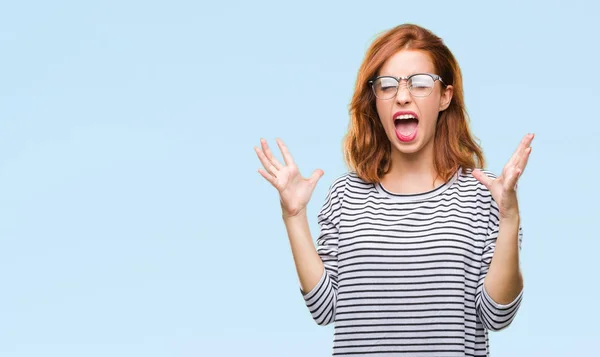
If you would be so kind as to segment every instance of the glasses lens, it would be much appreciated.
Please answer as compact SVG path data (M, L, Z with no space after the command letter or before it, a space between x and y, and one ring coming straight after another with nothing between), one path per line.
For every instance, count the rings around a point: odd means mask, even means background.
M426 96L431 93L434 86L434 81L432 77L428 75L422 74L424 75L416 75L410 78L408 83L408 87L412 94L416 96Z
M398 83L397 79L392 78L385 77L379 78L373 83L373 89L376 96L380 99L389 99L395 96L397 91Z

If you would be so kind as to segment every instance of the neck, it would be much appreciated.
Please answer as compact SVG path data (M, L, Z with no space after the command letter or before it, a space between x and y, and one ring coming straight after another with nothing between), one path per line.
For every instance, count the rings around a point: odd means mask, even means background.
M382 178L381 182L388 190L398 193L404 193L408 194L425 192L433 189L444 183L437 175L434 165L433 145L429 145L416 153L410 154L405 154L400 152L394 148L392 148L390 171Z

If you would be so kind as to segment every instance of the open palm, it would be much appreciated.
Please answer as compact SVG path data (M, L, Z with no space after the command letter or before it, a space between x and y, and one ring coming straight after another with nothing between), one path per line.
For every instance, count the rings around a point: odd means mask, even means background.
M273 155L265 140L261 139L262 150L256 147L254 148L265 170L258 168L258 172L278 190L280 197L280 201L284 217L289 217L296 216L304 210L310 199L318 181L324 173L321 169L316 169L309 178L303 178L289 151L281 139L275 139L282 153L284 159L285 165L281 164Z
M518 217L519 212L516 194L516 189L518 180L524 171L526 167L531 151L530 145L534 137L534 134L527 134L520 143L517 149L504 167L501 174L495 178L490 178L479 170L473 170L473 176L483 184L490 191L492 196L498 205L501 218Z

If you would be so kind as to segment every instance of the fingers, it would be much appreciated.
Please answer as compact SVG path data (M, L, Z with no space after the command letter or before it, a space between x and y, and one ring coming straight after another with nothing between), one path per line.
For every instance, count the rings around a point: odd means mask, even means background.
M293 159L287 147L283 142L281 139L277 138L276 141L282 153L286 165L290 166L295 164Z
M507 188L516 190L518 185L518 180L522 175L526 167L532 149L531 147L527 147L522 155L518 164L514 166L509 174L509 177L507 181Z
M524 135L526 136L522 139L517 148L511 157L507 165L511 166L514 165L518 165L525 153L525 151L530 145L534 137L534 134L530 133L531 134Z
M501 175L494 179L491 178L486 175L479 169L474 169L472 173L475 178L483 184L486 188L490 189L493 182L497 179L505 191L513 190L517 190L517 182L524 171L530 156L532 149L530 145L534 137L532 132L524 137L504 168Z
M517 182L522 173L521 169L515 166L511 168L510 168L505 177L503 184L503 190L508 191L517 189Z
M274 166L274 164L267 158L263 152L263 151L256 147L254 149L267 173L271 174L275 177L277 177L278 168Z
M531 133L526 135L521 142L517 150L513 156L509 161L505 168L507 178L506 183L508 188L516 188L518 179L521 176L525 169L532 149L530 145L535 135Z
M520 160L521 161L517 164L517 168L520 169L520 175L524 172L532 150L532 147L527 147L529 148L526 148L524 153Z
M276 178L268 173L261 169L258 169L258 172L269 182L274 186L277 187L276 182Z
M263 149L265 155L275 168L279 170L283 166L273 155L266 141L266 140L261 138L261 145Z

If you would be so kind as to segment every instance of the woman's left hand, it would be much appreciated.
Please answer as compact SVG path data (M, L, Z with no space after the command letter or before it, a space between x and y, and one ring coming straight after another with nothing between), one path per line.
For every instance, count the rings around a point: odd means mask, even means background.
M517 181L524 171L528 161L530 153L532 149L530 146L535 134L527 134L522 140L517 149L503 169L501 174L495 178L491 178L484 174L481 170L477 169L473 170L472 175L479 181L490 191L499 208L501 219L514 219L519 218L519 211L516 192Z

